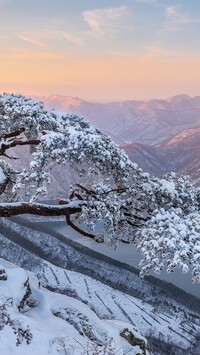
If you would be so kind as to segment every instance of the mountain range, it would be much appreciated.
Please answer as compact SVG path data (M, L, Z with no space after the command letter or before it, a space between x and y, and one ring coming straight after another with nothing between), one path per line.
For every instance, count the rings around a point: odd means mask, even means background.
M172 97L165 100L158 100L154 99L149 101L132 100L121 102L100 103L85 101L75 97L70 97L55 95L39 97L35 96L32 98L36 101L41 101L45 103L46 108L53 108L56 110L74 113L82 116L99 128L112 135L125 143L129 143L135 141L147 145L155 145L164 142L179 132L189 128L194 128L200 124L200 96L193 98L185 94Z
M131 160L137 162L143 170L148 171L151 175L160 176L170 171L173 171L181 175L181 174L190 176L193 183L198 186L200 185L200 125L194 128L189 128L182 131L173 136L168 140L164 143L154 146L147 146L137 143L133 143L124 145L123 147L129 156Z
M149 101L136 100L132 100L121 102L98 103L81 100L80 98L57 95L53 95L46 97L32 97L36 101L43 101L46 108L53 108L59 111L74 113L83 117L112 137L127 153L133 161L137 162L142 169L156 176L159 176L170 171L174 171L180 174L185 174L190 176L192 180L196 185L200 185L200 96L193 97L183 94L163 100L154 99Z

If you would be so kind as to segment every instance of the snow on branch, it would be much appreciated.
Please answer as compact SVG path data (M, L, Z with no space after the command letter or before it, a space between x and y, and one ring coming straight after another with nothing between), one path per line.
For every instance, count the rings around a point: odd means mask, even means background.
M27 140L19 139L12 139L14 140L5 141L1 142L0 140L0 156L4 156L6 151L11 148L13 148L19 146L23 146L27 145L31 146L40 144L40 140L38 139L25 139Z

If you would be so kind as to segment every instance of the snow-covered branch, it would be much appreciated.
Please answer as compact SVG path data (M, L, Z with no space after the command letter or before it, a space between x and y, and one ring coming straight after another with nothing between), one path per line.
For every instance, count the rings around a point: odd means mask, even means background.
M151 270L159 272L164 266L169 272L178 266L185 273L191 265L193 272L193 280L200 282L200 241L199 221L200 197L199 190L192 186L187 177L179 177L175 174L169 174L161 178L152 178L135 164L131 162L126 154L108 137L83 119L73 115L59 113L45 109L41 103L35 103L31 100L19 95L5 95L0 96L0 153L3 157L0 161L0 216L4 217L27 213L48 216L65 216L68 224L73 228L85 235L93 238L95 234L95 226L99 221L102 225L102 240L108 243L115 244L119 241L134 243L144 256L144 262L142 270L143 275ZM49 167L56 164L60 166L59 171L63 172L66 165L75 170L79 178L85 176L84 180L78 183L74 179L66 202L53 206L34 202L44 196L51 185ZM26 145L29 149L29 166L22 161L18 170L9 164L6 158L7 150L18 148L23 149ZM71 218L71 214L78 219L79 225L85 224L89 231L83 232ZM30 202L21 202L26 196L30 196Z
M14 140L5 141L1 142L0 140L0 156L4 156L7 150L11 148L13 148L19 146L24 146L26 145L31 146L40 144L40 140L38 139L12 139Z

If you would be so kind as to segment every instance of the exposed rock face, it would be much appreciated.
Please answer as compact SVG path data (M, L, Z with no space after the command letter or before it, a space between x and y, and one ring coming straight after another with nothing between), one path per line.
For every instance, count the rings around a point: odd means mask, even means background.
M5 280L3 281L7 280L7 275L4 268L1 266L0 267L0 280Z
M135 346L139 346L142 351L142 355L147 355L147 354L149 351L147 344L143 339L137 337L127 328L124 328L120 334L120 336L127 340L130 345Z

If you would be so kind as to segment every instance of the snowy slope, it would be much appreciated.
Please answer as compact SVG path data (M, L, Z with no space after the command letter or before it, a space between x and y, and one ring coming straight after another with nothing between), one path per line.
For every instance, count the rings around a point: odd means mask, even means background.
M154 354L167 354L174 355L183 354L187 349L187 354L194 355L198 342L198 338L200 331L200 309L199 302L195 303L195 299L191 297L191 301L195 307L190 306L190 301L187 307L181 300L181 294L177 293L177 300L170 298L170 294L167 290L140 279L137 275L101 260L96 259L94 255L85 254L85 250L73 248L73 243L68 245L47 234L9 222L6 230L1 223L1 232L9 232L10 237L1 234L0 239L2 248L0 254L10 260L15 260L19 265L23 265L36 273L42 285L52 291L59 292L85 304L100 318L111 324L115 321L128 323L140 334L147 338ZM59 315L66 318L66 312L56 309ZM116 290L124 288L123 292ZM52 260L48 262L43 259ZM105 282L100 282L96 278ZM129 289L124 286L129 285ZM77 272L71 270L80 270ZM76 306L75 302L74 314Z
M170 344L175 344L183 349L189 349L200 329L200 315L196 314L196 321L194 315L189 316L186 309L178 309L178 305L174 303L174 309L165 309L157 308L139 299L113 289L96 281L89 277L83 276L78 273L56 267L48 263L44 263L42 274L40 271L39 275L41 282L62 292L66 292L68 288L77 298L82 300L90 306L100 318L113 319L121 320L125 322L129 322L140 334L144 334L147 338L151 336L166 343L170 340Z
M77 355L86 354L121 354L128 353L133 355L140 354L149 354L147 349L146 340L137 333L132 325L120 321L100 319L96 313L87 305L80 301L70 297L56 293L53 293L43 288L33 274L0 259L1 264L0 268L7 275L7 280L0 280L0 312L1 316L0 325L0 334L1 354L8 355L15 355L24 353L28 355L43 354L72 354Z

